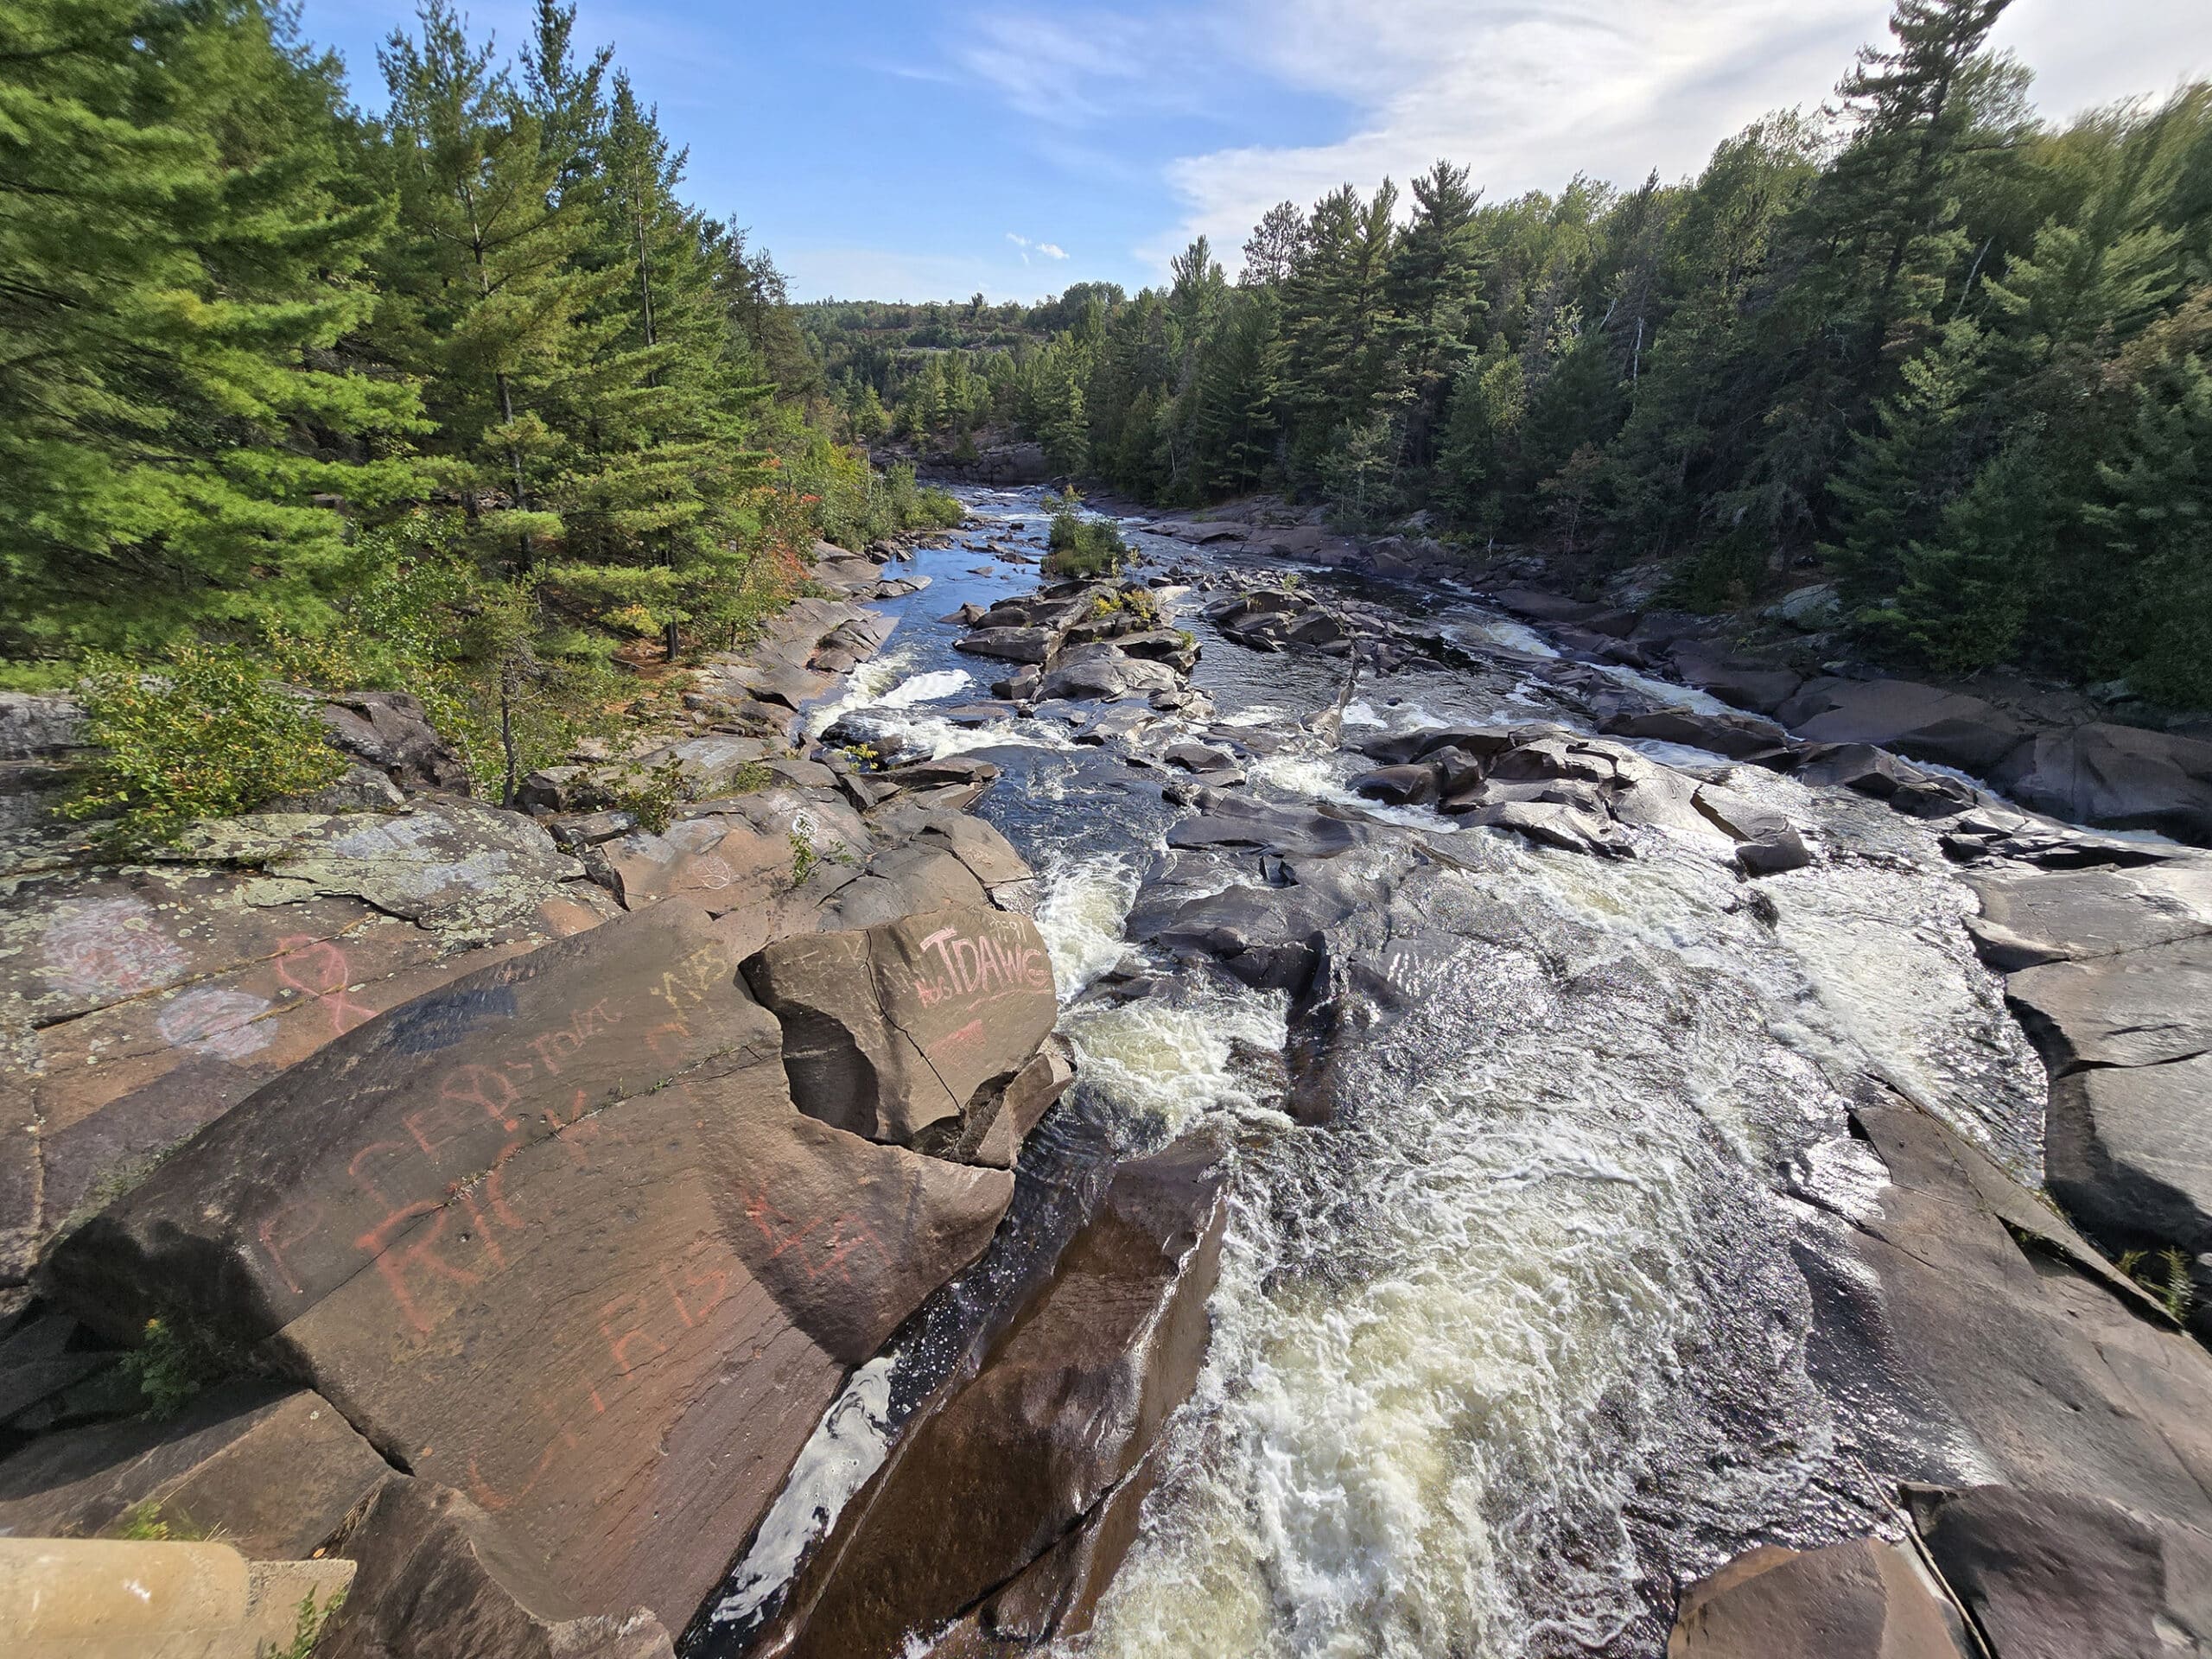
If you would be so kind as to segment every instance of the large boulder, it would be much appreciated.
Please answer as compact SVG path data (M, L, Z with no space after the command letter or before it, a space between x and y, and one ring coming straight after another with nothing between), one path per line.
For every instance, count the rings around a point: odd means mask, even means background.
M389 1483L359 1516L340 1546L357 1570L346 1601L315 1643L317 1659L672 1659L673 1645L664 1622L642 1607L595 1614L582 1612L573 1592L506 1538L493 1516L461 1494L430 1482L402 1478Z
M1872 744L1980 775L1989 774L2007 754L2029 737L2029 729L2018 720L1982 700L1934 686L1904 680L1857 680L1829 677L1813 680L1775 710L1777 719L1799 736L1815 742Z
M1058 640L1057 631L1047 627L1029 626L987 626L957 640L954 648L963 652L1025 664L1044 664Z
M798 1109L857 1135L904 1145L929 1126L980 1108L1028 1064L1055 1023L1058 1007L1048 951L1030 919L986 907L929 911L881 927L793 938L772 945L744 964L745 977L760 1000L781 1021L784 1062Z
M2006 973L2047 963L2107 956L2212 934L2212 865L2177 864L2136 870L2101 869L2060 873L2012 869L1974 873L1966 880L1980 901L1980 913L1966 923L1985 962Z
M1805 1553L1773 1546L1758 1547L1682 1591L1666 1659L1974 1659L1975 1650L1961 1618L1912 1551L1879 1539L1862 1537Z
M1684 683L1740 708L1770 715L1792 697L1804 683L1802 676L1771 664L1741 658L1694 644L1677 645L1671 653L1671 664Z
M85 1224L48 1262L48 1293L90 1324L127 1339L151 1316L175 1318L320 1392L373 1445L421 1478L467 1494L515 1557L538 1563L578 1616L624 1614L641 1605L671 1625L688 1618L756 1522L841 1382L934 1288L982 1251L1012 1194L1007 1173L955 1165L849 1135L792 1108L778 1022L741 987L728 946L695 908L666 904L480 972L369 1022L275 1080L175 1154L134 1192Z
M404 789L468 791L471 781L465 764L430 723L420 700L399 692L365 691L329 696L322 702L318 712L334 746L351 758L372 767Z
M2109 1500L2079 1493L1984 1485L1960 1491L1914 1493L1910 1510L1933 1560L1988 1640L1997 1659L2164 1659L2212 1653L2212 1535L2194 1526L2138 1513Z
M1990 781L2028 807L2069 820L2105 828L2151 830L2201 846L2212 846L2212 741L2103 723L2090 723L2063 731L2040 734L2010 753L1990 775Z
M1135 1511L1154 1473L1146 1457L1167 1417L1191 1393L1205 1357L1224 1205L1217 1154L1202 1143L1188 1143L1122 1167L1093 1218L1066 1249L1050 1281L986 1355L977 1373L902 1441L877 1479L849 1509L792 1597L791 1659L874 1659L909 1650L908 1637L937 1638L925 1651L964 1652L976 1637L1031 1649L1086 1629L1094 1604L1134 1536Z
M1853 1126L1889 1173L1878 1205L1852 1222L1842 1262L1802 1252L1817 1321L1808 1354L1815 1375L1837 1390L1874 1391L1891 1402L1881 1421L1869 1420L1862 1455L1870 1465L1901 1480L1949 1486L1990 1481L2097 1495L2139 1512L2196 1524L2203 1516L2212 1474L2212 1360L2046 1205L1929 1114L1906 1103L1869 1102L1853 1110Z
M1618 713L1605 719L1599 728L1608 734L1673 743L1709 751L1730 759L1764 763L1779 760L1789 752L1787 734L1770 721L1741 714L1703 714L1683 708Z
M2046 1182L2050 1193L2083 1228L2116 1249L2178 1250L2197 1327L2212 1334L2212 1052L2189 1058L2135 1067L2094 1066L2059 1077L2052 1086L2047 1121ZM2169 1276L2167 1266L2154 1266L2162 1281Z
M1124 696L1178 689L1182 681L1174 669L1166 664L1130 656L1112 644L1099 643L1075 648L1058 656L1045 676L1039 692L1042 699L1109 700Z

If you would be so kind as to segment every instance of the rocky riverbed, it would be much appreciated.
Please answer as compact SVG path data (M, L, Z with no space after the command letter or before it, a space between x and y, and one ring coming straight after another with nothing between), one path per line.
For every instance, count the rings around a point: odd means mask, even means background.
M696 797L661 833L596 804L592 756L531 779L527 817L455 799L386 709L381 812L270 815L210 830L173 862L115 869L23 830L6 923L28 1165L16 1186L0 1528L90 1534L151 1498L277 1557L332 1551L359 1562L355 1595L319 1650L346 1654L1741 1656L2212 1652L2212 1190L2201 1071L2212 1043L2212 860L2138 828L2078 830L1992 790L1961 710L1918 710L1900 757L1846 691L1762 683L1726 704L1610 616L1530 618L1303 543L1131 525L1146 562L1115 582L1044 583L1035 492L969 488L969 528L893 566L827 551L824 585L764 646L701 676L691 734L665 745ZM164 1424L122 1414L110 1356L154 1319L192 1332L237 1373ZM25 707L7 730L27 785L67 765L67 720Z

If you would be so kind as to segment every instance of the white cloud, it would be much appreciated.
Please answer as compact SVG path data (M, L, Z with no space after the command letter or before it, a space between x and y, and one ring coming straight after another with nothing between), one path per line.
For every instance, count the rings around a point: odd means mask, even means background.
M972 76L993 88L1015 110L1039 121L1066 126L1084 125L1103 118L1143 72L1147 41L1134 22L1106 13L1078 18L1017 13L992 13L967 21L951 57Z
M1035 244L1036 250L1040 255L1054 260L1065 260L1070 257L1065 251L1055 244L1048 242Z
M1885 37L1885 0L1216 0L1220 25L1206 32L1278 82L1341 99L1352 112L1345 137L1311 146L1237 146L1182 157L1166 169L1184 215L1171 235L1138 252L1156 267L1192 235L1204 232L1230 262L1261 213L1285 198L1306 204L1346 180L1370 188L1386 174L1402 182L1440 157L1468 164L1491 200L1558 187L1580 170L1628 187L1656 167L1663 180L1694 175L1719 140L1771 109L1821 102L1863 43ZM2212 68L2212 6L2163 0L2018 0L1995 37L2040 72L2037 101L2054 116L2137 92L2165 92L2187 73Z

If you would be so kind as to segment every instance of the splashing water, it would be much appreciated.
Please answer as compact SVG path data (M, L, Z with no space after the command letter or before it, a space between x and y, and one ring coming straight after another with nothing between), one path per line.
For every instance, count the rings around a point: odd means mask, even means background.
M1126 950L1122 929L1139 886L1133 859L1124 855L1107 855L1061 861L1045 873L1045 890L1033 918L1049 950L1058 996L1065 1005L1119 963Z

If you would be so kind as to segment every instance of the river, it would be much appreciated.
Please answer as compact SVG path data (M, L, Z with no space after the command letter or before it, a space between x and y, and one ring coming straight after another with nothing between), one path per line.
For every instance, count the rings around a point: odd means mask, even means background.
M1373 809L1344 786L1371 761L1325 746L1303 728L1338 696L1338 666L1314 655L1259 655L1216 634L1185 598L1177 624L1198 634L1216 733L1245 734L1257 750L1245 790L1269 799L1357 804L1447 855L1431 900L1465 915L1466 944L1389 1045L1353 1066L1353 1106L1333 1128L1300 1128L1284 1110L1285 999L1187 969L1172 994L1128 1001L1092 994L1103 976L1137 967L1122 923L1181 806L1170 774L1047 719L976 721L998 665L955 652L954 608L1029 590L1036 570L982 551L983 542L1038 555L1047 521L1036 492L965 491L972 527L912 563L931 586L886 607L900 619L888 649L813 719L872 730L912 751L983 753L1007 774L979 807L1030 859L1082 1083L1071 1105L1141 1142L1214 1118L1238 1147L1211 1351L1195 1396L1168 1427L1168 1471L1095 1628L1066 1651L1121 1659L1378 1655L1426 1659L1660 1653L1678 1586L1758 1541L1808 1545L1897 1526L1863 1458L1887 1435L1913 1433L1878 1381L1808 1359L1814 1312L1800 1258L1873 1199L1884 1172L1845 1123L1852 1089L1873 1076L1931 1109L2031 1181L2037 1176L2044 1074L1959 924L1975 904L1924 825L1857 795L1737 766L1729 785L1787 811L1821 855L1813 867L1758 882L1771 905L1749 903L1724 838L1637 830L1634 858L1608 861L1547 850L1418 808ZM1367 684L1345 709L1346 729L1571 719L1542 684L1543 639L1468 598L1357 585L1360 595L1440 626L1475 666L1405 671ZM856 1379L748 1561L757 1601L879 1451L893 1360ZM1215 556L1131 531L1160 565L1201 568ZM1710 769L1719 757L1651 744L1654 759Z

